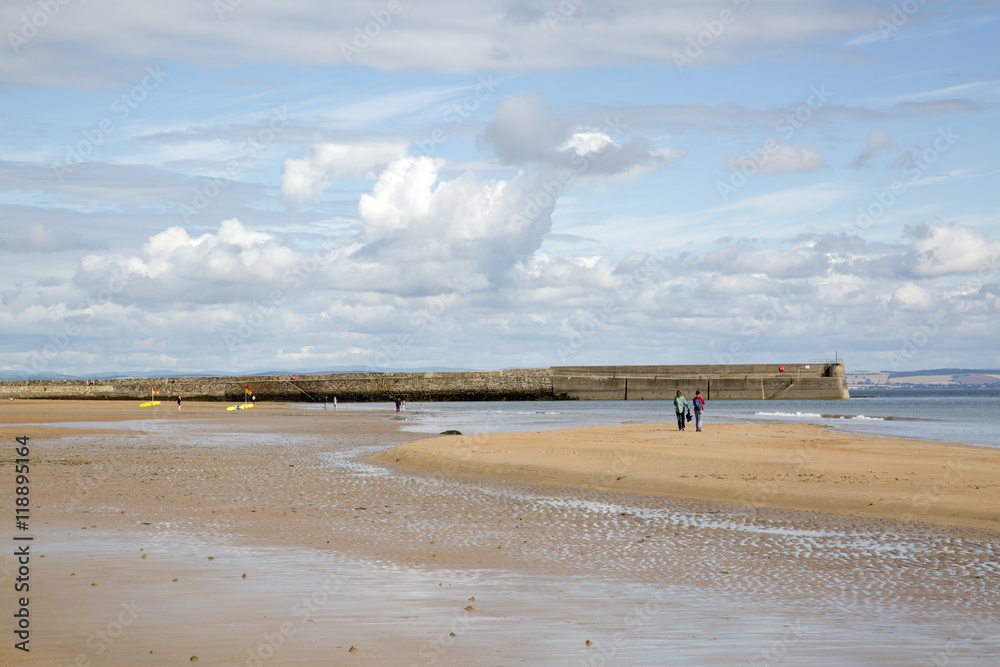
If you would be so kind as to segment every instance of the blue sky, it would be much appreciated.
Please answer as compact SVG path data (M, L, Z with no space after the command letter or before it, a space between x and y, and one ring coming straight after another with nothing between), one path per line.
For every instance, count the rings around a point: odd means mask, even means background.
M455 367L483 369L578 364L755 363L809 361L840 355L852 370L1000 366L1000 215L997 205L1000 83L1000 2L736 1L687 2L552 0L461 2L180 1L161 6L120 1L42 0L5 4L0 16L0 372L14 374L283 369Z

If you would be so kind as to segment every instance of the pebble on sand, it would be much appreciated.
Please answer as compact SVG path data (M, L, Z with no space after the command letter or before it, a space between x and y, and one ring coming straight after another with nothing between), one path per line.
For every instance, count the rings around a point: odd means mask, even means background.
M354 646L353 645L349 648L349 652L354 653L358 652L358 649Z

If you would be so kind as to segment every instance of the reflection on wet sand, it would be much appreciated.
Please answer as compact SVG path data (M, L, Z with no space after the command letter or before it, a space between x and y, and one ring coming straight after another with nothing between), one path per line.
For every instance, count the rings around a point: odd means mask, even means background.
M1000 574L995 534L967 529L734 506L597 489L576 489L534 481L461 477L373 463L366 456L418 436L397 432L387 414L318 416L277 408L232 418L176 419L142 436L97 434L47 442L37 468L40 523L35 545L47 558L37 561L37 664L70 664L81 655L97 664L180 664L197 655L202 664L418 664L886 664L923 664L946 658L949 664L981 664L993 659L999 649L995 602ZM123 602L142 610L128 627L114 627ZM119 634L97 655L93 636L109 629Z

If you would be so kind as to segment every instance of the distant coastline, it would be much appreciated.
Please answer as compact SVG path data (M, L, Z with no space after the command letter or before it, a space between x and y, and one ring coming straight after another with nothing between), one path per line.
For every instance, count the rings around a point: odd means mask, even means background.
M894 391L902 389L969 390L1000 390L1000 370L972 369L934 369L914 371L851 371L846 373L847 385L851 391L863 391L878 390Z

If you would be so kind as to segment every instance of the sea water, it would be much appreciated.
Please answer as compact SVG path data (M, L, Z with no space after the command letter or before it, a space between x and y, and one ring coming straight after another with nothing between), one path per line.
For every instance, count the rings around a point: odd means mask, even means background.
M754 400L708 401L705 414L705 429L716 423L768 422L817 424L848 432L882 436L944 441L1000 448L1000 391L898 391L879 395L859 396L844 400ZM411 402L406 413L398 414L405 430L432 434L451 429L467 433L510 431L530 431L574 427L654 422L675 423L674 409L671 401L508 401L486 402Z

